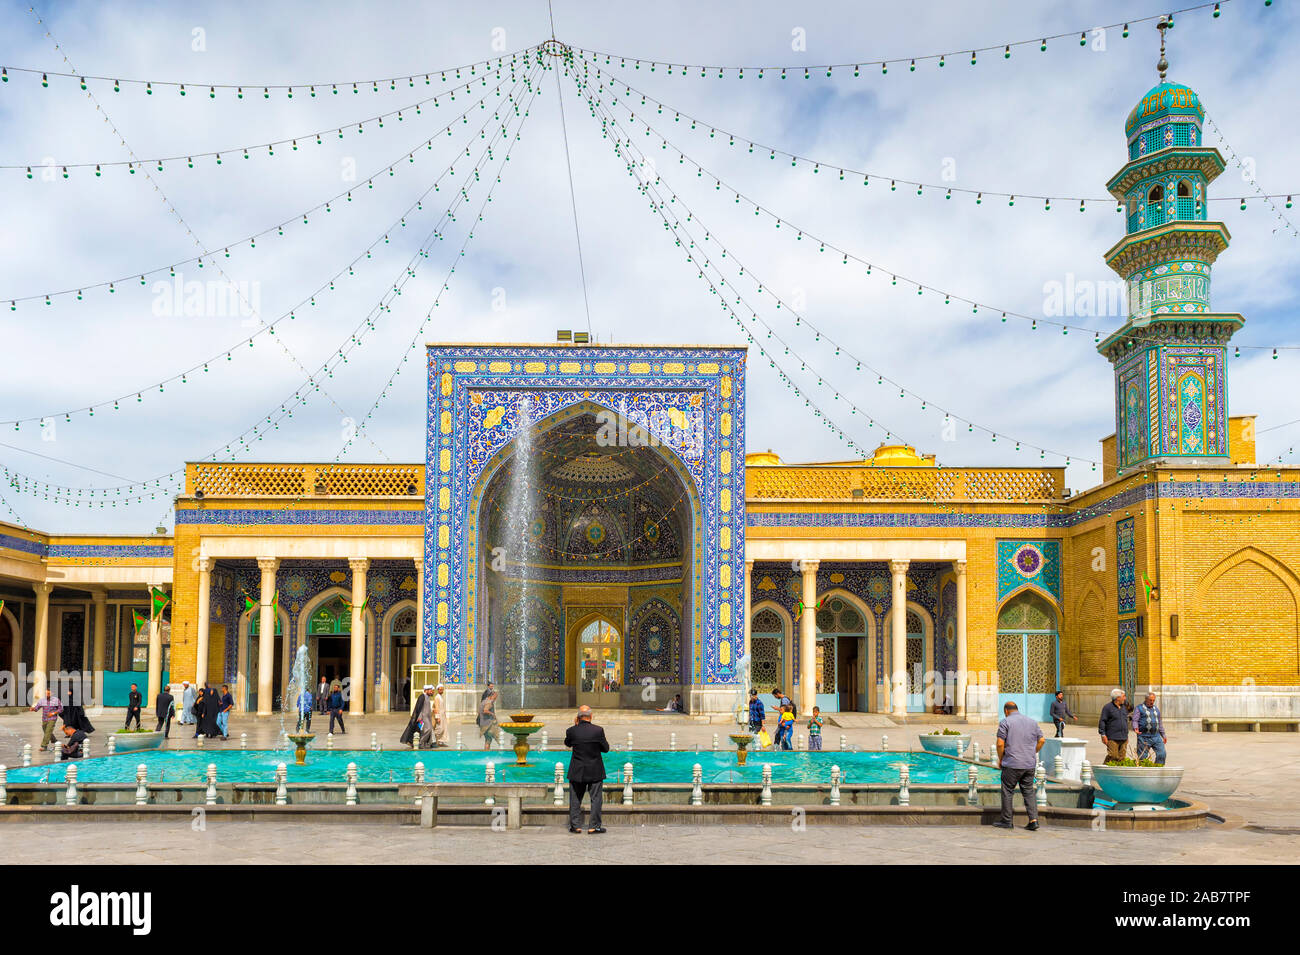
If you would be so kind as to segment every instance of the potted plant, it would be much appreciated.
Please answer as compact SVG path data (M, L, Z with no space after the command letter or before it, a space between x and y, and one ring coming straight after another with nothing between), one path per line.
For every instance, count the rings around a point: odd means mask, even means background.
M959 755L959 748L963 756L970 752L971 744L971 735L955 730L951 730L945 727L919 737L922 747L926 752L955 757Z
M142 729L128 730L116 730L112 735L115 739L114 749L115 753L135 752L161 748L165 736L162 731Z
M1137 760L1129 758L1121 761L1106 763L1093 767L1094 779L1105 795L1119 803L1140 804L1159 804L1169 799L1179 786L1184 771L1182 767L1159 766L1149 759Z

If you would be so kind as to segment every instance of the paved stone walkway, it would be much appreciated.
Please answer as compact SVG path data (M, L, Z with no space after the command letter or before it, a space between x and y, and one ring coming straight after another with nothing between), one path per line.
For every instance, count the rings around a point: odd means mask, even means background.
M777 827L641 827L611 830L605 837L572 836L563 830L536 828L513 834L445 826L433 834L410 827L291 823L214 823L204 832L192 832L188 821L105 824L37 823L4 833L41 844L48 838L88 861L115 862L191 861L270 862L345 860L349 862L417 861L550 862L586 861L616 863L769 861L771 851L787 850L804 862L953 862L1294 863L1300 859L1300 734L1183 733L1170 738L1170 763L1187 768L1179 794L1206 803L1229 818L1229 825L1184 834L1044 830L1036 834L967 828L811 827L800 833ZM622 723L614 714L603 718L611 744L622 749L631 730L636 748L668 748L669 734L676 731L679 749L710 748L714 733L728 749L727 726L672 718L636 718ZM842 731L849 746L879 749L882 734L889 735L889 749L920 749L917 737L933 725L829 730L826 749L837 749ZM351 720L336 746L367 749L373 732L387 749L395 746L405 718L391 715ZM39 720L35 714L0 715L0 762L18 766L23 741L39 742ZM240 733L247 733L251 749L272 746L280 731L279 718L235 717L230 741L205 741L205 748L238 748ZM123 710L90 713L98 731L92 736L94 754L104 754L109 731L120 726ZM569 721L547 712L546 723L552 749L559 747ZM1105 755L1091 727L1080 727L1090 761L1099 762ZM167 748L188 750L196 745L185 728L175 724ZM995 727L990 723L968 727L983 749L992 744ZM459 731L467 748L479 740L472 721L451 726L451 739ZM323 738L328 720L313 723Z
M1300 836L1268 834L1246 830L1157 833L1105 832L1069 829L1007 832L985 828L810 827L798 833L784 827L679 826L611 828L605 835L573 835L557 827L530 827L516 832L494 831L488 827L349 826L340 824L215 822L197 833L186 820L105 824L47 822L4 827L3 833L18 849L8 860L32 859L20 846L58 847L61 856L92 864L203 862L247 864L332 863L364 864L448 862L452 863L765 864L781 853L801 863L925 864L930 863L1090 863L1115 865L1293 863L1300 857Z

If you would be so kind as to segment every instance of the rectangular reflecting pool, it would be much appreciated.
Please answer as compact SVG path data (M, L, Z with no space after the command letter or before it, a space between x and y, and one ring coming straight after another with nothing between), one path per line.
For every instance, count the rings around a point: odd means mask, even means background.
M219 783L273 783L277 766L285 763L289 783L344 783L347 765L355 762L360 783L403 783L413 781L415 763L423 763L428 782L483 782L488 762L494 764L496 782L553 782L557 761L568 771L567 750L531 751L528 767L517 767L511 751L401 750L309 750L305 766L295 766L292 750L151 751L76 760L78 783L135 783L137 766L145 763L149 783L204 783L208 764L215 764ZM970 763L921 752L785 751L751 752L746 766L738 766L735 751L672 751L638 750L606 754L608 782L621 781L624 763L632 762L634 783L691 783L693 765L701 764L703 783L761 783L764 763L772 766L772 785L829 784L832 766L839 765L844 785L898 785L900 767L907 764L910 784L967 784ZM65 782L67 762L7 770L9 784ZM997 783L999 772L987 764L978 765L978 784Z

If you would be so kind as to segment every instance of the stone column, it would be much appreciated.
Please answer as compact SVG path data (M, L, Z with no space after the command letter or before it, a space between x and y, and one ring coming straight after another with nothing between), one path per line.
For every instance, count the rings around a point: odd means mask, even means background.
M162 645L161 641L162 615L154 616L152 612L153 598L152 594L155 588L161 589L161 584L155 583L149 585L148 590L151 610L148 649L147 693L144 699L145 710L161 691L162 679Z
M965 717L968 674L967 621L967 591L966 562L962 560L953 562L956 576L957 605L956 628L956 666L955 713L956 717Z
M94 693L96 703L103 706L103 688L105 671L107 598L107 590L99 590L92 593L94 613L92 662Z
M889 564L892 578L891 637L891 713L897 717L905 717L907 712L906 645L906 572L910 562L906 560L891 560Z
M257 561L261 576L259 600L258 683L257 715L271 715L273 710L274 642L276 621L273 604L279 559L267 557Z
M32 702L43 697L47 686L49 622L49 597L54 585L48 583L34 583L33 587L36 595L35 614L35 636L32 680ZM21 645L21 634L16 637Z
M816 703L816 611L817 585L816 576L819 560L803 560L800 564L802 579L802 598L803 608L800 618L800 671L799 712L810 717L812 708Z
M201 687L208 677L208 666L210 639L210 596L212 560L202 556L197 562L197 568L199 573L197 603L197 637L196 662L194 680L196 685Z
M363 605L366 599L369 558L349 558L349 564L352 574L351 647L349 676L350 686L349 715L359 716L364 713L365 688L368 678L365 667L366 661L366 638Z

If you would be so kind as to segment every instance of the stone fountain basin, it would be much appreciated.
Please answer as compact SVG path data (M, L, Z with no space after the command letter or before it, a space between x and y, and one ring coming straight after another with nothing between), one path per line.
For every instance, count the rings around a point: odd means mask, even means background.
M1176 790L1181 782L1184 771L1183 767L1134 767L1100 765L1092 767L1094 779L1106 795L1120 803L1143 804L1157 804L1165 802Z
M160 730L134 733L114 733L114 747L116 753L137 752L161 748L164 740L164 734Z
M932 734L919 735L919 740L923 749L928 752L943 755L958 756L958 744L960 743L963 754L969 754L971 750L972 738L969 734L952 735Z

